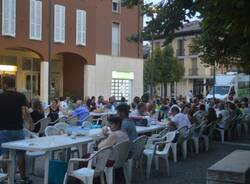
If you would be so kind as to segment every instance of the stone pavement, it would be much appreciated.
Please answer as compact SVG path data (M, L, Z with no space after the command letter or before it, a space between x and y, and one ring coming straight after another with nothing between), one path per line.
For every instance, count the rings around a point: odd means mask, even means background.
M156 171L153 166L150 179L145 179L145 177L141 178L139 173L137 170L133 175L133 183L144 184L202 184L206 184L206 174L207 168L233 151L237 149L250 150L250 137L246 137L239 139L232 142L225 142L225 144L221 144L220 142L214 142L212 146L208 152L203 151L199 153L201 154L191 156L189 153L187 160L182 160L181 155L179 157L179 161L175 164L171 159L170 164L170 168L171 176L169 177L166 176L165 165L160 165L160 171ZM41 175L43 170L42 171L43 164L41 158L36 165L36 173ZM122 175L118 174L116 178L116 184L121 184L125 183ZM32 177L34 184L43 184L42 179L37 177ZM146 166L142 167L145 171Z

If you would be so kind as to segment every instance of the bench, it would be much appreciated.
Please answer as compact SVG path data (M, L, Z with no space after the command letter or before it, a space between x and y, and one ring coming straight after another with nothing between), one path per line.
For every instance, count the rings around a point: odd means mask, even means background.
M236 150L216 163L207 169L207 184L250 184L250 151L242 150Z

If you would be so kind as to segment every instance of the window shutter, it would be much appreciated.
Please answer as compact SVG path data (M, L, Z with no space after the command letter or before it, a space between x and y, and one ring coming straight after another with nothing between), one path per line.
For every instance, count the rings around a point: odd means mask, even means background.
M86 46L86 11L82 10L77 10L76 15L76 43L77 45L81 45Z
M36 38L40 40L42 39L42 1L36 1L36 15L35 19L36 25L36 30L35 28L36 32Z
M41 37L42 21L42 2L37 0L30 0L30 39L41 40L42 35Z
M36 13L35 8L35 2L34 0L30 0L30 36L31 40L33 38L35 38L35 11Z
M112 55L117 56L121 55L120 54L120 24L118 23L113 23L112 26Z
M57 42L64 43L65 41L65 7L60 5L55 5L54 14L54 41Z
M7 36L11 36L15 37L16 30L16 0L2 0L2 34Z
M86 45L86 25L87 27L86 20L86 15L87 15L86 11L83 11L83 20L82 24L83 24L82 28L83 30L82 34L83 38L82 42L85 47Z
M61 13L60 11L61 17L61 21L60 28L61 30L60 29L61 37L61 42L64 43L65 41L65 7L63 6L61 6Z

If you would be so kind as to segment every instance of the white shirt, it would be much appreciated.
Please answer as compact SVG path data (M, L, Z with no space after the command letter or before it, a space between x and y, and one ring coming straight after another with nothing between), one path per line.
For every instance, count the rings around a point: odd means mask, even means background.
M182 113L179 113L175 115L171 120L176 126L177 130L180 129L185 126L188 126L189 129L191 127L191 123L188 118L187 115L186 115Z
M218 122L218 124L220 128L224 128L226 123L226 122L230 116L230 114L228 110L222 109L224 110L219 111L218 114L218 118L221 114L222 118L220 122Z

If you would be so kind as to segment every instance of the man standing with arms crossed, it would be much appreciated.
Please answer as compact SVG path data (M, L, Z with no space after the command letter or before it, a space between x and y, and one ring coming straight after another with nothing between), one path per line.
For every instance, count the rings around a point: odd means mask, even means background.
M23 94L16 91L15 86L15 78L10 76L3 76L3 91L0 95L0 145L3 143L12 141L21 140L25 138L23 129L24 125L24 122L26 122L29 129L32 129L33 124L27 106L27 102L26 98ZM18 165L21 177L21 183L27 184L32 182L25 176L25 151L17 151ZM0 147L0 154L4 158L8 158L8 150ZM7 168L5 166L4 170Z

